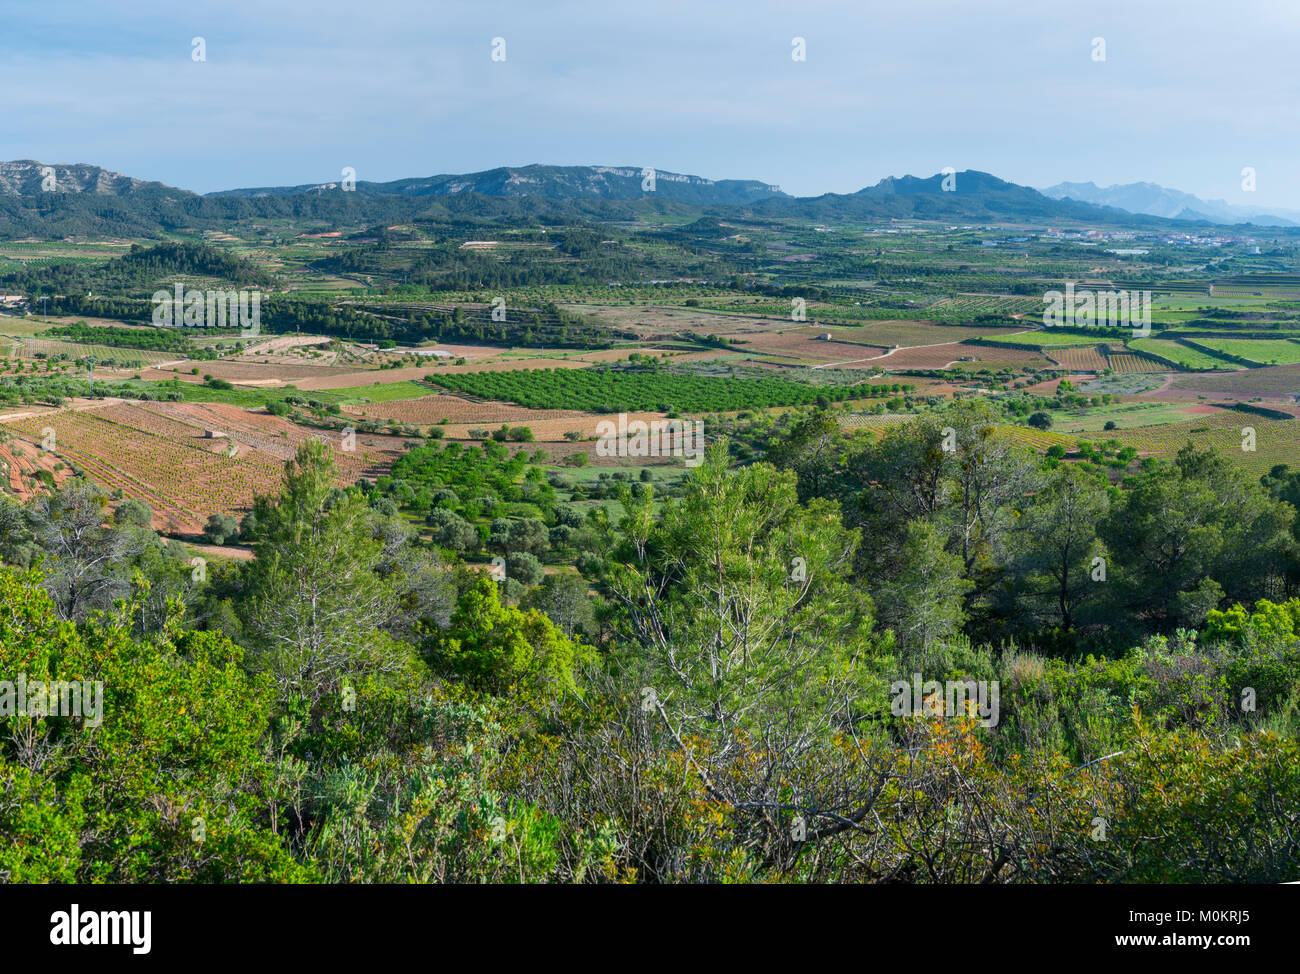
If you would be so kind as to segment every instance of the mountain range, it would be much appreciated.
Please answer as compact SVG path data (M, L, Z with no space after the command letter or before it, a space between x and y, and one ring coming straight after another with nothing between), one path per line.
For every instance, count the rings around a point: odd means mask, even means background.
M1205 200L1193 195L1146 182L1100 187L1092 182L1063 182L1039 191L1054 200L1070 200L1118 208L1128 212L1179 220L1189 220L1225 224L1251 223L1270 226L1300 226L1300 212L1281 209L1230 204L1223 200Z
M202 195L85 164L64 165L22 160L0 163L0 236L152 235L166 231L219 227L233 219L288 218L380 223L430 216L441 218L553 217L559 219L623 220L653 211L734 213L753 218L795 218L822 222L899 218L984 222L1080 223L1158 228L1194 222L1209 224L1247 221L1257 212L1147 184L1100 189L1091 183L1064 183L1041 191L977 171L886 178L855 193L794 198L768 182L740 179L718 180L634 166L526 166L380 182L340 181L290 186L234 189ZM1271 225L1293 225L1282 216L1272 216Z
M509 197L538 197L550 199L592 199L635 200L654 193L665 199L699 205L735 205L786 195L778 187L755 180L710 180L702 177L631 166L565 166L533 165L515 168L505 167L469 174L450 174L377 183L357 180L355 187L358 192L418 197L470 194ZM209 196L254 198L340 191L340 182L286 187L271 187L222 191Z

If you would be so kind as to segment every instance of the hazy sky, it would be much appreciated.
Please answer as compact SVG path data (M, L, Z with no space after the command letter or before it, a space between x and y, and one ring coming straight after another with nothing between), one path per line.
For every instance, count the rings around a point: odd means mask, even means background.
M1300 0L1097 0L939 0L769 3L765 1L462 2L207 0L98 2L0 0L0 159L85 162L198 191L331 180L351 165L362 180L382 180L532 163L637 165L706 176L763 179L799 195L855 191L886 176L974 168L1037 187L1067 180L1106 184L1146 180L1233 203L1300 208L1299 102ZM1257 191L1244 193L1240 171L1250 165L1257 171ZM807 61L790 58L794 37L806 38ZM205 38L206 62L192 60L192 38ZM494 37L505 38L506 61L491 60ZM1106 61L1093 60L1095 37L1105 39Z

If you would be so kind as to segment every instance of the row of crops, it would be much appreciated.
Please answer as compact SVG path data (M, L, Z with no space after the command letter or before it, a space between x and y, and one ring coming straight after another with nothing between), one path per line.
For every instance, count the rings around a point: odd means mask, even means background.
M998 430L1014 441L1041 452L1058 445L1073 450L1077 438L1066 434L1013 425L999 425ZM885 413L881 414L852 414L844 416L839 420L841 426L851 429L869 431L878 435L885 435L890 429L917 418L914 414Z
M673 373L589 368L585 369L535 369L454 374L431 374L425 378L431 384L487 400L508 401L533 409L570 409L594 412L670 411L707 412L812 404L820 400L834 401L875 397L888 394L886 390L865 383L846 387L824 386L814 387L780 378L740 378L688 375Z
M1256 476L1266 474L1274 465L1284 463L1294 466L1300 456L1300 421L1270 419L1241 412L1224 412L1190 421L1111 431L1107 435L1148 455L1171 457L1189 442L1201 449L1210 449Z
M279 483L283 465L260 453L228 457L175 437L159 435L106 419L92 411L64 410L11 422L11 427L42 443L52 430L54 451L85 468L95 479L146 501L157 510L176 511L201 524L204 516L214 511L232 512L250 506L254 493L267 493Z

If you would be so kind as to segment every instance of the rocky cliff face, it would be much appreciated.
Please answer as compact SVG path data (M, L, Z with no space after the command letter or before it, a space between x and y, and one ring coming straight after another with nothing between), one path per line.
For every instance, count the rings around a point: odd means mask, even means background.
M48 164L33 160L0 162L0 195L21 196L35 196L43 192L84 193L111 196L128 195L145 188L161 188L162 184L147 182L89 164Z

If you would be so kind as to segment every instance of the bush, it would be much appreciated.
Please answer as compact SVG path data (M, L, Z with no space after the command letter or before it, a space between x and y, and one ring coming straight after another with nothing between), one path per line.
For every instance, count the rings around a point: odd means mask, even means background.
M529 587L537 585L544 579L545 575L541 562L535 555L527 552L518 552L508 556L506 569L508 577L517 581L522 585Z
M223 545L229 540L234 541L240 533L239 524L230 514L218 513L209 516L203 534L204 540L211 544L218 545Z

